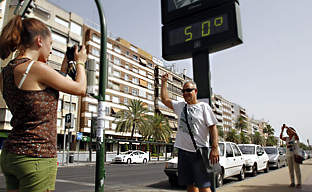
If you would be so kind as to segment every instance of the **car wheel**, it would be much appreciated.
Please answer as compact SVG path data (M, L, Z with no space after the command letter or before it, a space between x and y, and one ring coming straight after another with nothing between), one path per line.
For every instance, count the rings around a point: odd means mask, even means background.
M252 170L252 176L256 176L258 172L257 171L257 166L255 165L253 165Z
M269 171L269 164L267 162L266 167L264 170L265 173L268 173Z
M171 186L178 186L178 180L177 179L169 178L169 182Z
M145 159L147 158L143 159L143 164L146 164L147 163L147 159Z
M217 173L216 178L216 187L221 187L223 184L223 175L221 171Z
M238 178L239 181L244 180L245 176L245 171L243 166L240 171L240 175L239 173Z
M127 159L127 164L131 164L131 159L129 159L131 158Z
M275 168L279 169L281 166L280 167L280 162L278 161L277 163L277 167Z

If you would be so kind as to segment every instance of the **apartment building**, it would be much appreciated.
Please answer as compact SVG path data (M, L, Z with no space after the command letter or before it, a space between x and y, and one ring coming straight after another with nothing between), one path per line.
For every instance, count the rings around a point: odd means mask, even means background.
M83 18L71 12L68 12L48 1L42 0L35 0L36 7L29 17L37 18L46 24L51 31L52 37L52 53L47 63L49 65L55 69L60 69L67 47L76 44L82 44L82 34ZM75 125L72 131L74 136L77 130L78 124L77 120L79 109L77 96L73 96L60 92L57 117L58 148L62 148L64 135L65 116L70 110L75 116ZM10 122L12 116L5 103L1 95L0 102L0 146L2 149L2 143L7 136L11 129ZM6 2L5 11L2 18L0 19L4 26L9 20L15 16L14 13L18 0L11 0L1 2L2 6ZM13 53L9 58L1 62L1 69L14 57Z
M165 106L161 101L161 79L162 75L163 75L170 72L169 80L168 80L167 84L167 88L168 94L170 99L178 101L184 101L184 100L182 92L183 85L185 81L191 80L191 78L187 77L185 72L186 72L184 69L184 73L178 73L174 72L173 67L171 67L168 69L159 65L155 65L155 109L156 113L160 113L164 115L164 116L168 118L170 127L172 128L172 137L173 143L175 140L178 127L178 117L173 111L173 110Z
M225 99L220 95L213 94L212 99L213 111L217 120L218 120L218 125L223 127L223 131L226 133L230 131L234 128L235 118L234 112L234 107L233 103Z
M107 39L107 57L109 61L108 68L108 86L106 90L105 101L105 134L106 138L115 139L121 139L125 140L130 138L131 133L125 133L115 132L116 125L115 121L115 114L122 109L127 109L123 104L129 104L130 100L138 99L144 102L152 115L154 114L154 69L153 56L123 39L109 32ZM88 59L94 59L97 63L97 72L96 87L98 87L99 79L100 43L101 35L96 27L91 27L92 25L84 24L84 43L87 48ZM80 131L83 135L90 136L92 115L97 117L97 106L98 100L90 96L86 96L81 99ZM118 151L118 146L117 142L112 142L110 143L106 143L106 151ZM79 147L89 150L89 142L85 142ZM136 131L134 135L134 140L139 140L142 136ZM132 149L134 149L138 143L134 143ZM118 144L124 144L128 142L121 142ZM96 89L96 96L98 91L97 89Z

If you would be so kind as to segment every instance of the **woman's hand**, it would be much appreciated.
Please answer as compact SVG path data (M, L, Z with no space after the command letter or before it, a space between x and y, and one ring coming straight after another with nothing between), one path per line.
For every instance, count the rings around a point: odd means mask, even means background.
M87 55L85 47L85 45L83 45L82 44L81 49L78 53L78 45L75 45L75 51L74 58L76 62L76 63L81 62L81 63L85 63L87 59Z
M61 72L65 73L66 75L68 71L68 65L67 56L65 53L65 56L63 60L61 68Z

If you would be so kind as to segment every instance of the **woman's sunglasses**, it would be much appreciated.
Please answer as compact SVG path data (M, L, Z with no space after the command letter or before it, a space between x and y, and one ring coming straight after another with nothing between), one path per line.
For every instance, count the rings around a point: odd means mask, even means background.
M193 92L191 91L195 90L195 88L190 88L192 89L182 89L182 93L189 92Z

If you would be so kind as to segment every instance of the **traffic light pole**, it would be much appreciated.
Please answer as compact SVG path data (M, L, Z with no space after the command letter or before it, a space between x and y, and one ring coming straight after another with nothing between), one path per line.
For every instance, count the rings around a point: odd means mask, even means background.
M100 19L101 33L101 47L100 62L99 85L98 105L97 126L97 131L96 154L96 163L95 192L104 192L105 171L104 167L105 153L105 128L104 124L105 112L105 108L104 104L105 100L105 93L107 82L107 62L106 58L107 46L107 30L105 17L103 9L100 0L95 0L98 10Z
M209 52L207 51L200 51L202 52L198 52L194 53L192 58L193 60L193 75L194 81L197 85L198 90L197 97L199 99L205 100L208 99L208 103L212 108L212 96L211 81L211 77L209 61ZM216 192L216 188L215 173L213 172L209 174L211 186L210 187L212 192ZM211 144L211 138L210 140L210 146Z

